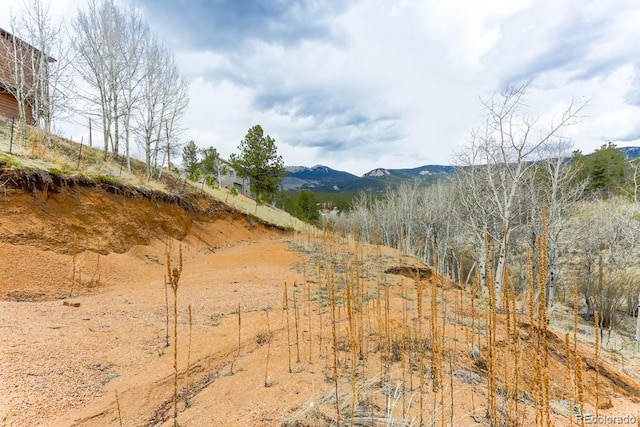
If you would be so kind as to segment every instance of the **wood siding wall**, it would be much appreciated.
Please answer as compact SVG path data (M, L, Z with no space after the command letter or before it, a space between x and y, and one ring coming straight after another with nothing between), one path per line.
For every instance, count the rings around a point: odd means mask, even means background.
M16 80L10 77L14 71L14 63L12 59L14 56L14 40L13 36L4 30L0 29L0 82L4 81L8 84ZM18 46L18 53L24 62L23 69L25 80L24 84L28 87L33 84L33 75L31 71L31 62L34 58L34 48L19 40ZM7 90L0 88L0 115L6 117L19 119L19 113L17 100ZM26 107L27 123L32 125L36 122L33 118L31 105L27 103ZM11 84L7 87L11 88Z
M4 92L0 91L0 116L6 117L10 119L15 117L17 120L19 116L18 104L15 98L11 94Z

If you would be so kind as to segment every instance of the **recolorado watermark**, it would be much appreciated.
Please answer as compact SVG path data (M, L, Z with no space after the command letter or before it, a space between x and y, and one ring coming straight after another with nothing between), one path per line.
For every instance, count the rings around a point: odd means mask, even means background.
M638 417L630 415L619 416L617 415L602 415L598 416L590 414L585 414L583 418L585 425L636 425L640 420ZM580 420L581 416L577 416L578 420Z

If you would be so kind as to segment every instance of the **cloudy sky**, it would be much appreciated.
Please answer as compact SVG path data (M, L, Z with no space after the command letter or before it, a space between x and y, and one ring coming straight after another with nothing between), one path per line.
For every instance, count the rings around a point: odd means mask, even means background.
M234 152L249 128L258 123L274 138L286 165L325 165L360 175L376 167L401 168L453 163L454 153L463 149L473 128L481 123L483 112L480 100L507 86L530 82L527 98L527 114L544 122L561 113L570 100L588 101L582 120L564 132L578 149L588 152L611 140L621 146L640 145L640 2L636 0L430 0L136 0L137 5L153 30L172 48L190 85L190 105L185 118L185 139L195 139L200 146L214 146L225 157ZM82 0L51 0L53 16L71 19ZM22 0L0 0L18 11ZM7 15L2 13L0 26L6 27Z

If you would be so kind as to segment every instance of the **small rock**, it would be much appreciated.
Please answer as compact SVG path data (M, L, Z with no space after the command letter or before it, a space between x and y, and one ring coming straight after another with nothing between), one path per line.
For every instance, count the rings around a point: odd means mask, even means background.
M64 301L63 304L63 306L77 307L76 308L80 306L80 303L78 302L74 302Z

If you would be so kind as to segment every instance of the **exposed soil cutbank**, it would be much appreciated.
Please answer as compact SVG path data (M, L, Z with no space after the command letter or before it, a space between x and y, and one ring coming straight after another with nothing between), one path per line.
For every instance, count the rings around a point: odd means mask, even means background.
M74 260L84 287L95 284L100 268L98 255L122 254L138 246L147 246L156 241L167 242L170 238L204 250L213 251L216 247L256 236L276 234L282 230L234 210L223 203L208 196L194 191L175 194L137 188L110 181L105 176L95 181L82 177L63 177L43 171L27 172L5 168L0 170L0 251L0 295L12 300L41 300L66 296L66 283L72 280ZM161 262L163 254L148 257ZM101 279L108 279L103 270Z

